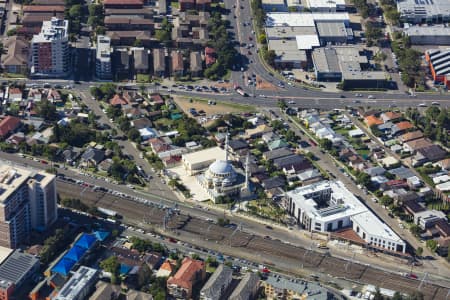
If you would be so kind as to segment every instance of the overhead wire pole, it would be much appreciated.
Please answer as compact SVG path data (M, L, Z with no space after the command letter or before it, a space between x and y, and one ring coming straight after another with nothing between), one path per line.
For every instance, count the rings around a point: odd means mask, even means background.
M420 291L422 287L425 282L426 278L428 277L428 273L425 273L425 274L420 283L418 287L419 292ZM450 291L449 292L450 294ZM447 295L448 297L448 294Z

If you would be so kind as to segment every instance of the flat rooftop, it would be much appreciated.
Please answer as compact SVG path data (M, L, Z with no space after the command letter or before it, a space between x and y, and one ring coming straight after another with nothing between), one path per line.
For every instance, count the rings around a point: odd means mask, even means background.
M323 13L315 12L311 13L303 12L294 12L290 13L282 12L274 12L270 13L267 13L266 26L270 27L277 26L293 26L295 27L310 26L308 27L315 26L315 22L320 21L342 21L346 24L350 23L349 22L349 14L345 12L339 13Z
M266 32L266 35L269 40L272 39L279 39L292 38L292 39L299 35L310 35L315 34L317 33L316 28L315 26L303 26L299 27L283 26L277 26L275 27L267 27L265 28Z
M396 241L398 243L403 243L402 239L388 226L370 211L368 211L352 216L353 221L356 221L359 226L364 230L362 231L368 232L372 235L387 239Z
M33 175L33 172L16 166L12 166L5 164L0 164L0 203L4 203L4 201L8 199L11 194L12 194Z
M297 40L269 40L268 45L268 49L275 51L276 55L278 56L280 61L307 61L307 56L305 50L298 50Z
M416 17L422 17L439 16L450 15L450 1L446 0L398 0L397 3L397 8L401 15L407 18L411 16Z
M4 280L12 282L17 285L17 284L21 283L23 279L29 275L28 273L34 268L36 264L39 264L39 259L31 254L24 253L19 250L15 250L5 261L4 263L0 265L0 280Z
M434 26L411 26L403 31L405 32L408 36L450 36L450 27L446 27L441 25L438 25Z
M225 151L219 147L214 147L210 148L194 152L186 154L183 154L183 161L187 161L191 164L194 164L203 162L216 159L225 159Z
M347 30L345 25L344 22L340 21L318 21L317 23L316 21L317 30L320 37L347 37Z
M312 57L315 69L318 72L336 73L341 72L340 67L338 62L338 58L335 50L331 48L316 48L312 53Z
M67 300L76 299L79 294L94 277L98 275L98 270L84 266L81 266L73 275L64 285L58 293L54 300Z

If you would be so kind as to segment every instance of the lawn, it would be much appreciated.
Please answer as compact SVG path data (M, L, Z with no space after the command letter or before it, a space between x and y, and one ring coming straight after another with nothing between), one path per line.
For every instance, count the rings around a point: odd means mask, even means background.
M159 124L166 127L170 127L173 123L173 121L167 118L161 118L153 122L156 124Z
M172 1L171 3L171 7L175 9L179 9L179 2L176 2Z
M138 83L150 83L150 76L147 74L137 74L137 78L136 79Z
M357 152L360 156L367 157L369 156L370 152L370 150L368 149L358 149Z
M338 134L342 135L343 136L348 136L348 132L351 130L342 127L338 127L335 129L333 130Z

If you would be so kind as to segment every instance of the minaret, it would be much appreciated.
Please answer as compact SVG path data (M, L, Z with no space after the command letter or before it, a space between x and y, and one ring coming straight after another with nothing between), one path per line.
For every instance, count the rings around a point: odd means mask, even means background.
M244 188L247 189L249 188L249 183L248 185L249 181L249 152L247 152L246 160L245 165L245 183Z
M228 136L229 138L229 133L227 132L225 140L225 161L228 162L228 148L229 140Z

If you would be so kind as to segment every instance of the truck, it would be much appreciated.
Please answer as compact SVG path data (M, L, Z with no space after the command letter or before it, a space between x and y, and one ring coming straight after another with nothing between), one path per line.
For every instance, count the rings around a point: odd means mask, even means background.
M98 207L97 210L102 213L108 216L113 217L117 216L117 212L113 210L107 209L102 207Z
M235 91L239 94L244 97L248 97L248 94L239 86L235 86Z

